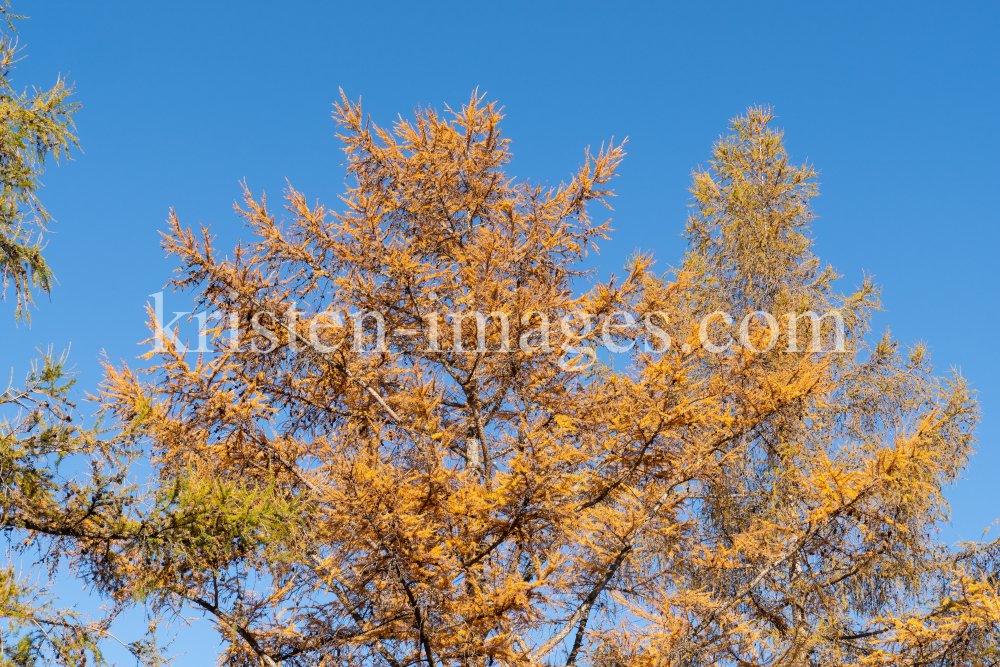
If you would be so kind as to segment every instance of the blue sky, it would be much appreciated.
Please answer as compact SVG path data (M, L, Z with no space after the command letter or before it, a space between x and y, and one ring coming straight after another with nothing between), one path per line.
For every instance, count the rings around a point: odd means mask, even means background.
M75 83L83 107L77 118L83 153L46 173L41 198L57 220L47 253L61 285L34 310L32 327L0 326L0 367L22 376L37 345L69 346L84 389L99 382L98 355L134 361L145 333L143 306L169 280L174 264L163 257L157 234L172 206L186 224L209 223L227 241L242 233L232 208L242 181L277 198L287 179L310 198L335 206L343 185L342 156L330 112L340 86L382 125L421 106L460 106L475 87L506 107L505 135L514 140L512 174L557 184L575 170L587 146L628 136L628 154L616 186L613 240L602 245L601 270L616 270L635 249L654 250L662 268L680 261L691 169L707 160L712 143L747 105L773 105L794 160L814 162L820 171L816 252L842 272L845 291L870 272L883 287L884 310L875 321L906 342L927 341L940 371L956 366L979 388L983 411L978 452L963 482L949 491L955 518L947 537L975 539L1000 513L1000 399L997 333L998 178L1000 82L1000 4L992 3L595 3L488 3L22 2L13 8L32 18L17 25L26 56L14 73L17 86L50 86L60 71ZM183 640L184 665L213 665L217 642L202 622ZM182 295L167 295L167 310L188 310ZM12 323L13 303L6 302L0 314Z

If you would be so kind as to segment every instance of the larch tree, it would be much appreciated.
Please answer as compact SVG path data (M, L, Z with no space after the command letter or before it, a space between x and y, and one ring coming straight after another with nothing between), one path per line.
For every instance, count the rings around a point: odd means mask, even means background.
M42 349L40 358L32 363L23 386L8 385L0 395L0 528L7 540L7 562L0 569L0 666L108 664L101 650L104 642L117 640L109 629L121 606L96 620L60 603L50 589L66 554L79 553L82 540L134 539L136 529L157 525L156 521L128 522L129 509L143 497L131 482L130 464L143 453L99 424L86 425L72 394L74 384L67 357ZM36 195L46 158L68 158L70 148L78 147L72 117L80 105L71 99L73 90L60 76L52 88L29 94L15 90L10 73L20 51L12 34L0 34L0 276L5 300L8 286L13 288L14 318L29 320L34 291L49 292L54 282L53 274L43 255L43 234L52 220ZM159 664L161 655L149 636L126 645L138 664ZM11 33L14 27L9 3L3 0L0 11Z
M12 283L17 318L30 318L29 306L33 303L33 290L50 291L55 276L42 255L44 231L52 219L37 197L40 176L47 158L68 158L70 147L78 147L72 116L79 108L79 104L71 99L73 91L60 76L53 87L47 90L35 90L31 96L14 88L11 73L19 52L16 40L8 33L0 36L0 277L5 298L7 289ZM0 2L0 13L12 32L14 19L23 17L11 15L9 1Z
M155 364L143 371L109 364L100 399L133 447L147 452L158 474L155 512L136 515L133 539L79 541L71 557L104 595L170 613L192 606L213 617L226 642L225 665L465 665L833 666L997 664L996 544L941 545L936 535L948 511L943 491L967 465L978 410L963 378L935 376L923 347L904 348L887 335L867 342L878 291L868 280L848 296L834 292L836 273L809 250L815 171L790 163L768 109L751 108L715 146L709 168L695 172L688 251L678 269L657 273L650 255L635 255L619 276L602 283L583 269L587 252L611 230L592 209L613 195L608 185L625 153L614 142L591 155L568 183L551 189L506 176L511 144L500 134L501 109L476 95L458 112L422 111L386 130L373 124L346 98L336 106L350 176L342 211L330 211L289 187L282 219L249 190L238 209L255 238L223 256L208 229L192 230L171 215L164 248L181 261L174 287L192 292L214 320L206 353L193 356L151 316Z

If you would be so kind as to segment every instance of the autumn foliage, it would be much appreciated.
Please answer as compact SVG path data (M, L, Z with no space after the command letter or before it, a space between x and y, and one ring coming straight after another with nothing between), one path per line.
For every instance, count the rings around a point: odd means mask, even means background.
M100 397L106 416L119 425L122 451L144 451L156 466L155 490L115 515L113 536L95 512L91 531L63 541L73 563L106 596L167 614L194 607L213 618L225 639L227 665L574 665L994 665L998 607L994 544L941 546L935 536L948 511L942 491L967 465L978 408L963 378L935 376L922 347L905 349L887 335L868 340L879 292L867 279L850 295L835 293L836 274L809 251L815 171L790 162L767 109L750 109L715 146L709 167L694 174L687 252L677 269L656 271L652 255L638 255L607 283L584 271L588 250L611 233L603 208L624 149L613 143L591 154L568 183L550 189L506 176L511 144L500 132L501 109L475 96L457 112L422 111L388 129L375 126L346 97L336 108L350 174L342 211L328 210L289 187L281 216L248 190L239 210L254 240L222 253L207 230L192 231L172 215L163 245L181 264L174 286L194 293L206 310L235 314L212 331L212 351L196 358L171 337L144 370L109 364ZM830 319L816 326L824 351L807 351L808 318L801 322L798 347L791 345L784 315L833 311L843 315L843 351L837 353ZM451 336L455 313L508 313L509 333L492 317L482 331L467 317ZM711 341L734 341L723 353L707 348L699 324L717 310L734 316L711 320ZM546 351L540 325L590 314L593 328L552 326ZM382 314L387 335L380 346L375 318L347 325L357 312ZM602 329L628 350L612 358L599 346ZM776 344L762 315L738 323L755 311L779 315ZM620 324L656 321L664 335ZM318 315L329 325L309 330Z

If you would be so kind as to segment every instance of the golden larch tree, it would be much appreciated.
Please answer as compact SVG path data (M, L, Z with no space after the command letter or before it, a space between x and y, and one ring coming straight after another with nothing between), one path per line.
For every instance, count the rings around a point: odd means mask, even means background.
M166 611L193 606L212 616L226 639L225 665L663 665L995 665L997 606L994 544L943 547L935 538L948 509L942 491L968 463L978 408L964 379L935 377L922 347L904 349L888 336L867 342L878 290L867 280L851 295L838 295L831 285L838 276L809 251L815 171L790 163L768 109L750 109L715 146L710 166L694 175L688 251L678 269L657 273L650 255L635 255L620 275L602 283L582 268L588 251L611 230L592 210L613 195L608 186L625 152L613 143L591 154L569 182L551 189L506 176L511 144L500 134L501 109L475 95L459 112L422 111L386 130L373 124L346 98L336 106L350 177L341 212L330 211L289 187L282 219L249 190L238 208L255 239L222 256L208 230L192 231L171 215L164 247L182 263L174 287L194 292L205 310L222 314L210 336L211 350L195 357L153 320L156 364L142 371L109 364L100 399L131 441L148 452L158 474L156 499L133 517L131 538L82 542L73 557L104 593Z

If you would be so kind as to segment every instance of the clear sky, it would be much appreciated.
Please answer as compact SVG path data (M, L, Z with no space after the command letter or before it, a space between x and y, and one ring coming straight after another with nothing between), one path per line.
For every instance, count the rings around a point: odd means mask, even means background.
M231 206L240 193L239 180L278 199L286 179L309 196L336 208L343 185L342 156L330 112L340 86L382 125L418 106L459 107L476 87L506 107L505 135L513 140L512 174L554 184L569 177L588 147L628 136L628 156L617 180L613 240L602 245L601 271L617 270L636 248L654 250L662 268L680 261L691 169L705 161L728 120L750 105L773 105L794 161L813 161L820 171L816 251L845 275L841 289L848 290L870 271L885 290L876 329L888 327L904 342L926 341L941 372L957 366L979 388L983 414L978 450L964 482L950 490L954 522L946 537L975 539L1000 513L1000 380L997 288L1000 71L1000 3L906 2L503 3L255 2L21 2L13 9L32 18L17 24L26 57L13 73L16 86L50 86L60 71L75 83L83 108L76 117L84 154L45 173L41 199L58 221L47 254L61 284L34 310L32 327L12 328L13 303L0 306L0 368L23 375L37 345L71 346L81 388L93 389L99 380L98 355L131 361L141 352L145 302L169 280L174 264L164 258L157 239L171 206L187 224L208 223L227 240L242 234ZM175 647L188 652L179 665L214 665L218 642L204 622L196 622ZM167 295L166 310L189 310L183 295Z

